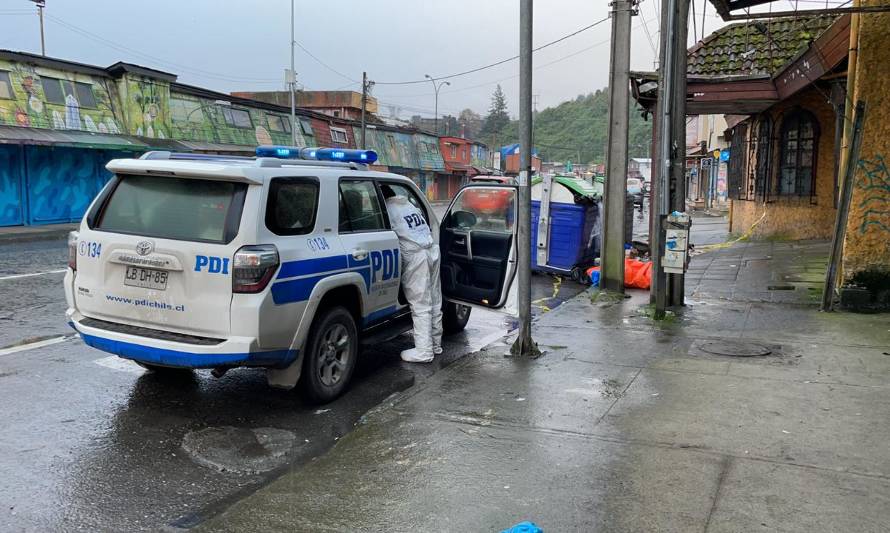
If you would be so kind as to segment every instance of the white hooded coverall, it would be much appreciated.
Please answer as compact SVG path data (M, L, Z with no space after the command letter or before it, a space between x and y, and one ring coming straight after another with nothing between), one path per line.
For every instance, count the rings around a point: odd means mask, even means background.
M431 362L436 354L441 353L442 321L442 304L440 274L440 254L438 245L434 242L430 228L425 219L422 211L409 202L405 196L394 196L385 200L392 230L398 235L401 254L402 272L401 281L405 296L411 308L415 348L401 352L402 360L412 362Z

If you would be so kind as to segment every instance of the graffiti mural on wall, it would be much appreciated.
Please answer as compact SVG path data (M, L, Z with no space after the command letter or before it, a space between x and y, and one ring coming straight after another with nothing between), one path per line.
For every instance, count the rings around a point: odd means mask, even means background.
M0 146L0 226L18 225L23 223L22 192L23 185L21 148L17 146Z
M105 79L69 72L51 70L18 63L0 62L0 70L9 81L9 99L0 99L0 124L27 127L88 131L95 133L120 133L120 118L115 112L114 103Z
M422 170L445 171L444 161L439 148L438 138L432 136L420 134L415 134L414 137L418 161L418 167Z
M471 164L476 167L485 168L491 166L491 152L484 145L474 144L471 147Z
M126 104L130 132L135 135L151 138L165 139L170 137L168 124L170 91L169 84L154 81L147 78L143 79L137 79L125 77L127 99Z
M872 160L859 160L858 165L862 172L862 177L856 182L856 186L865 191L865 196L858 206L863 209L862 220L859 230L863 234L871 228L876 228L883 231L890 232L890 172L882 155L878 155Z
M217 101L174 92L170 99L171 129L173 138L179 140L246 145L273 144L291 145L292 141L290 131L290 117L257 109L247 109L220 105ZM297 123L296 142L298 146L306 146L306 142Z

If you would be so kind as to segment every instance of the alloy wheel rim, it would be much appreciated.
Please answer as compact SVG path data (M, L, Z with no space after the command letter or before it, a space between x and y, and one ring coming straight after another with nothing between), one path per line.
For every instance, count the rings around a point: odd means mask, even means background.
M342 380L349 363L351 343L347 329L343 324L333 324L323 333L318 354L318 377L324 385L330 387L336 385Z

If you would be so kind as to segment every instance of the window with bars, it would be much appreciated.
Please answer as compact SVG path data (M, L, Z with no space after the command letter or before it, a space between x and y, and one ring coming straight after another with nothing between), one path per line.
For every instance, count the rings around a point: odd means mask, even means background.
M769 116L764 116L758 123L754 150L755 158L754 191L754 197L758 199L765 199L767 195L767 186L772 167L771 161L772 155L772 122Z
M747 124L738 124L732 130L730 145L730 155L727 172L727 191L729 198L737 200L747 198L745 185L746 167L746 156L747 134L748 128Z
M815 194L815 175L819 129L818 121L812 113L804 110L795 110L784 117L781 127L779 168L776 191L780 196L811 196Z

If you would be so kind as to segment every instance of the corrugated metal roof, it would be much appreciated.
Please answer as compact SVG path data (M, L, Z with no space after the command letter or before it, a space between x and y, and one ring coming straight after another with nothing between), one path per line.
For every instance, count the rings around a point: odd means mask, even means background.
M142 150L150 149L149 145L134 137L119 135L110 135L70 130L64 131L12 126L0 126L0 143L9 144L27 144L69 146L92 148L108 148Z

